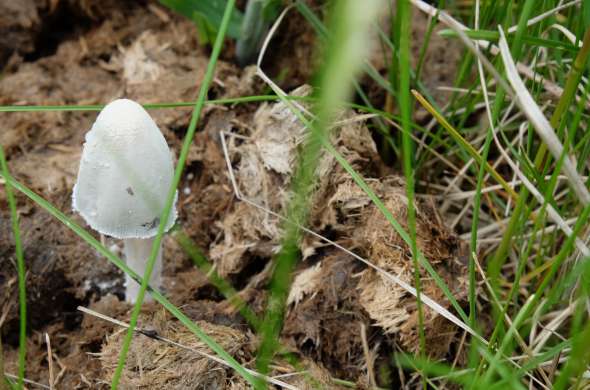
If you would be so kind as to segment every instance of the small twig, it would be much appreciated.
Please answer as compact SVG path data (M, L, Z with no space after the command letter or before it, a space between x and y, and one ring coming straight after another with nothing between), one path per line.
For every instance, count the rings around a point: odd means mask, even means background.
M56 387L63 377L67 368L67 366L62 363L57 354L53 353L51 354L53 354L56 361L60 368L60 371L56 377L54 382L53 383L54 387L55 385Z
M376 380L374 370L373 358L370 351L367 338L366 325L362 322L360 322L360 332L363 350L365 357L366 364L367 368L367 373L369 381L371 388L376 387Z
M24 378L23 381L24 383L36 386L42 388L46 389L51 390L49 386ZM18 376L5 372L4 375L6 377L14 380L18 380Z
M560 361L561 356L562 352L560 351L554 358L549 369L549 378L553 384L553 382L555 375L556 370L557 372L557 367Z
M54 385L55 381L54 381L53 360L51 346L50 338L48 334L49 333L45 333L45 337L47 348L48 361L49 375L49 388L52 390L54 389Z
M575 0L568 3L563 4L548 11L531 18L527 22L527 28L545 19L554 15L560 11L566 8L579 4L582 0ZM507 29L508 33L513 33L517 31L519 25L514 25Z

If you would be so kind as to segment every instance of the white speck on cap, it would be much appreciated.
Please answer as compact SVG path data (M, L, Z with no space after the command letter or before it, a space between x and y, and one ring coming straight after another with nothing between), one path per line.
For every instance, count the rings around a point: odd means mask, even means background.
M150 238L157 234L167 195L173 179L174 171L171 152L159 128L141 105L129 99L119 99L108 104L99 114L91 129L86 135L78 176L73 192L73 209L78 211L89 225L100 233L121 239L134 238ZM177 192L172 209L164 231L171 228L177 218L176 205Z

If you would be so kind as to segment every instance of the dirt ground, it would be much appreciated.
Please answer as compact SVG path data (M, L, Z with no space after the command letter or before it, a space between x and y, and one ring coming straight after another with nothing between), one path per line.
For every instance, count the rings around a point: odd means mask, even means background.
M0 105L63 105L104 104L122 96L144 103L194 101L208 62L209 48L199 45L194 24L150 1L41 0L4 1L0 1ZM303 129L282 103L251 103L233 106L207 105L193 142L179 193L179 228L199 247L258 316L263 316L271 261L280 243L281 221L234 198L219 140L221 130L246 137L229 139L230 155L242 195L279 213L286 204L294 160ZM417 304L412 296L351 256L309 235L301 242L302 260L297 267L280 342L299 363L278 356L272 374L283 374L304 368L308 374L284 378L299 388L339 388L335 378L366 387L374 380L380 386L395 387L413 378L392 365L391 354L397 351L417 351ZM76 310L80 305L127 322L131 307L123 301L123 274L67 228L22 195L17 196L27 273L28 333L26 378L48 385L49 369L45 333L51 341L56 389L108 388L122 339L120 327ZM90 128L97 112L72 112L0 113L0 143L5 149L12 175L48 200L84 227L83 220L71 210L71 195L85 134ZM334 159L324 155L318 166L319 180L312 201L310 224L313 229L412 284L413 270L408 247ZM164 240L164 294L238 360L252 369L258 341L255 330L222 296L182 249L173 233ZM137 334L122 381L127 388L246 388L240 376L195 353ZM339 152L361 173L396 217L405 221L405 185L394 169L381 162L372 133L355 112L344 111L331 139ZM293 10L279 30L264 65L270 76L282 75L281 86L294 94L307 94L315 63L313 29ZM463 245L444 225L433 202L418 203L418 244L463 305L466 291ZM14 245L4 187L0 192L0 333L5 356L5 372L16 373L18 339L18 305ZM255 76L253 67L239 68L233 59L233 42L227 41L216 71L209 99L265 94L266 86ZM432 90L452 80L460 51L435 36L424 65L425 82ZM191 348L208 352L206 347L157 304L145 304L140 324ZM446 320L426 310L427 353L442 360L456 355L462 334ZM149 111L177 156L190 118L191 108ZM438 302L449 305L433 281L424 275L424 291ZM424 16L416 14L418 29L413 32L416 52L427 25ZM387 105L381 92L374 88L374 104ZM120 252L120 242L106 237L106 246ZM385 64L377 54L372 63L383 72ZM445 93L440 92L434 96L444 102Z

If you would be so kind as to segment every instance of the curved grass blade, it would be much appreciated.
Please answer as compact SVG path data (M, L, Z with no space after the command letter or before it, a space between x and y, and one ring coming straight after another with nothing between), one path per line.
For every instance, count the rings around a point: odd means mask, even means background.
M571 44L557 40L540 38L528 35L523 35L522 38L523 42L530 45L535 46L558 49L575 53L579 50L577 47ZM465 30L465 34L472 39L489 41L495 43L499 42L500 36L498 31L484 30ZM444 29L439 32L439 36L456 38L458 35L453 29Z
M103 103L96 105L24 105L0 106L0 112L26 112L81 111L101 111L105 106ZM242 97L205 100L204 105L226 104L228 105L235 104L242 104L254 102L269 101L274 101L280 99L275 95L255 95ZM141 105L147 110L154 109L183 108L181 107L194 107L197 102L171 102L169 103L150 103ZM293 96L289 99L298 100L304 100L310 98Z
M2 174L5 179L4 184L11 214L12 227L14 238L17 263L18 281L19 311L19 344L18 367L18 376L17 383L19 388L24 388L25 358L26 360L26 317L27 309L26 305L25 266L17 212L16 201L12 189L12 185L8 179L10 175L2 146L0 144L0 163Z
M419 357L425 356L426 344L424 325L424 316L421 295L421 279L418 255L416 226L415 191L414 147L411 135L411 121L412 110L410 90L410 21L411 17L409 0L397 0L396 22L399 26L400 35L399 40L399 82L398 101L402 119L402 126L403 170L406 181L407 209L407 223L414 274L414 281L417 301L419 348ZM426 377L421 374L423 387L426 387Z

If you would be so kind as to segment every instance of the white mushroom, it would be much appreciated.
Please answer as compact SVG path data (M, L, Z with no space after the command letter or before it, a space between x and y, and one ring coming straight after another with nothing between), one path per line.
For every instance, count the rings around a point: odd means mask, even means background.
M140 104L127 99L119 99L108 104L99 114L91 129L86 135L77 181L73 190L73 207L91 227L100 233L124 240L124 252L128 266L143 277L154 238L157 233L169 189L173 179L174 170L171 152L159 128ZM161 285L162 259L162 250L160 246L150 281L152 287L159 289ZM126 301L135 302L140 286L126 274ZM169 231L176 219L175 199L173 207L164 230Z

